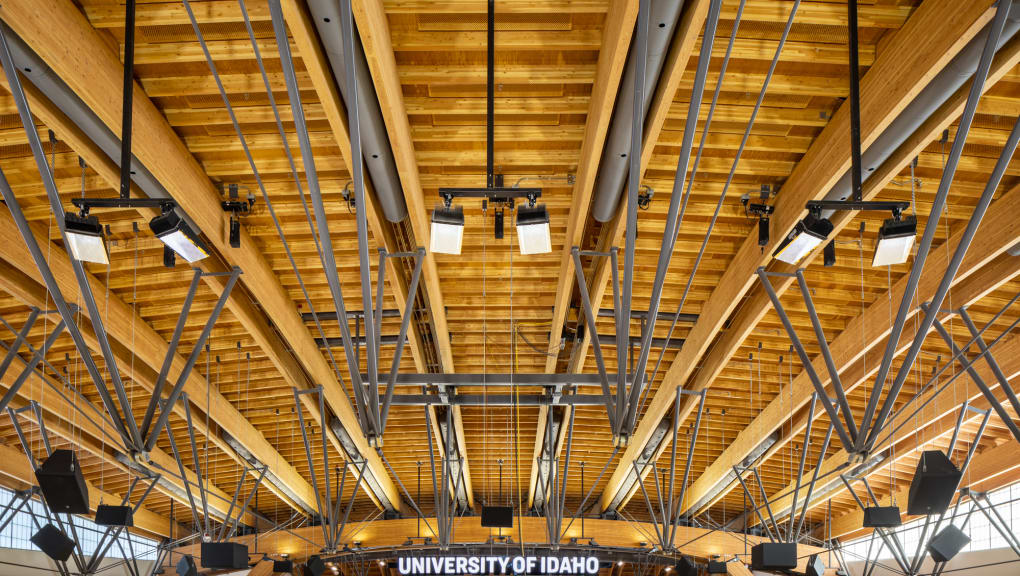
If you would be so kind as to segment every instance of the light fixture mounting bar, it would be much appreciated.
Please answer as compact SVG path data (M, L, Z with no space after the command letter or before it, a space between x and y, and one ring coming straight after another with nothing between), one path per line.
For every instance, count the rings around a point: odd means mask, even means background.
M112 198L72 198L71 203L80 210L87 213L90 209L101 208L107 209L112 208L158 208L165 212L178 207L176 201L170 198L133 198L116 197Z
M900 214L910 207L910 202L904 201L874 201L852 200L843 201L841 200L817 200L806 202L806 208L809 212L816 213L826 210L847 210L870 211L889 211L898 216Z
M502 201L519 198L523 198L531 200L541 197L542 193L542 188L486 187L481 188L439 188L439 195L445 199L460 198L480 198L495 201Z

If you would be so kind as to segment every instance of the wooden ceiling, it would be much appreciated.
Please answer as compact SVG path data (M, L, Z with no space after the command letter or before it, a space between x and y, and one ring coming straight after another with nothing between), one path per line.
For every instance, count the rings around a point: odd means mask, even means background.
M279 222L277 229L180 1L138 0L133 153L200 227L215 255L200 264L205 272L244 271L186 385L200 450L190 454L183 409L174 412L169 423L189 472L199 469L228 501L246 470L225 437L234 438L274 473L286 490L264 482L250 507L274 522L315 506L312 476L295 411L303 409L319 480L325 472L320 434L326 433L331 466L341 462L339 437L318 425L318 401L308 394L296 408L294 389L323 388L325 406L347 430L380 485L377 492L361 489L353 516L374 515L382 497L407 514L405 489L427 513L433 508L428 459L445 451L426 437L426 421L443 411L396 405L379 455L358 430L343 348L319 348L315 339L340 337L335 317L303 322L301 312L333 313L334 305L301 197L290 172L238 1L192 0L192 5ZM812 386L754 272L760 265L781 273L794 270L770 261L771 248L804 213L804 201L822 197L850 164L846 2L803 0L682 309L698 321L679 323L672 337L684 345L652 350L650 367L663 356L629 446L615 451L603 408L577 407L567 499L572 511L590 489L593 515L611 507L626 517L647 518L644 500L617 494L658 423L672 415L676 387L708 391L685 506L701 499L766 436L777 431L779 440L761 459L762 490L778 498L795 479ZM589 290L594 309L612 307L609 265L584 258L587 287L577 287L569 249L622 247L625 218L599 224L589 213L598 166L621 80L638 8L631 0L497 0L495 165L508 184L537 176L550 214L553 252L521 257L512 229L502 241L492 238L493 214L465 200L466 230L462 255L427 254L401 372L595 373L594 355L587 336L576 338L581 290ZM482 186L485 181L485 1L355 0L354 12L410 215L397 225L386 220L371 193L368 211L373 282L377 247L393 252L428 246L429 216L441 186ZM930 299L1020 111L1020 45L1014 38L998 52L943 213L937 222L927 219L967 94L964 86L867 179L868 198L912 200L919 227L938 226L916 300ZM697 173L665 282L660 310L676 312L793 1L746 0L726 76L718 75L740 1L724 0L698 124L698 143L716 84L722 86ZM163 267L162 246L144 227L149 214L109 209L98 214L109 228L110 266L87 266L135 415L144 413L193 274L187 266ZM993 1L867 0L860 2L863 142L868 146L993 15ZM852 408L861 417L910 266L870 266L882 213L838 214L835 267L809 255L804 271ZM124 5L111 0L9 0L0 5L0 16L115 134L120 130ZM347 310L362 310L355 216L342 198L352 164L345 109L304 1L282 0L328 222ZM641 182L655 191L650 207L639 212L633 306L642 311L649 303L709 1L687 0L647 116ZM506 501L526 510L532 502L548 407L462 407L451 414L473 506ZM108 494L123 494L132 476L114 454L112 430L75 412L103 406L71 340L64 334L46 357L50 365L19 392L13 406L40 403L51 435L79 450L87 480ZM1020 259L1004 252L1019 241L1020 170L1012 163L950 292L947 308L966 306L980 327L1020 290ZM66 209L73 197L115 195L119 169L72 123L25 81L34 116ZM33 226L68 301L81 299L12 98L6 90L0 98L0 166ZM970 379L961 378L893 438L893 456L873 472L873 486L882 498L907 486L920 449L947 446L960 402L984 403ZM0 209L0 316L19 330L32 307L49 308L47 292L8 211ZM303 168L267 1L244 2L299 171ZM992 486L1012 481L1020 461L1013 452L986 464L1012 436L994 415L976 453ZM219 186L234 184L256 196L239 249L226 242ZM224 285L211 277L198 290L171 375L178 373ZM778 188L770 247L757 247L757 222L744 214L739 198L765 184ZM855 533L856 504L837 489L813 507L808 521L820 525L830 516L837 535ZM930 333L897 405L922 389L932 370L952 355L938 334ZM782 301L817 367L824 366L800 292L777 280ZM178 492L156 490L144 505L157 519L187 527L192 521ZM743 492L735 483L698 511L718 523L743 512ZM411 268L390 260L383 308L403 310ZM1009 378L1020 372L1015 328L995 353ZM818 409L808 447L807 474L816 464L829 419ZM169 439L162 435L152 461L176 471ZM987 339L995 338L1020 315L1015 306L996 319ZM30 331L28 342L38 348L56 320L53 315ZM847 460L835 440L822 460L826 471ZM7 417L0 419L0 443L21 450ZM974 439L976 424L968 420L956 449L960 457ZM946 322L960 343L970 337L958 317ZM616 367L615 340L601 341L609 367ZM8 484L24 482L11 464L0 467ZM694 422L694 403L682 405L682 429ZM382 333L395 337L401 318L386 317ZM650 453L665 467L670 453L663 444ZM613 318L602 317L597 332L614 334ZM33 447L42 455L37 427L26 425ZM388 369L395 347L382 346L381 365ZM665 339L670 322L659 321L653 335ZM899 352L914 335L911 317ZM255 483L249 474L240 493L246 497ZM79 318L93 347L90 322ZM918 158L913 186L908 164ZM16 336L3 329L5 346Z

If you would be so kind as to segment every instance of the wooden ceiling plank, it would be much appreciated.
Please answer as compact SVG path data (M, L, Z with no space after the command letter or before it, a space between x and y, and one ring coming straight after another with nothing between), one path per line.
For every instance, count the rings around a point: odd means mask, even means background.
M971 83L968 81L913 134L879 169L872 173L864 184L865 196L871 198L881 191L931 142L937 139L962 113ZM772 307L767 297L757 290L749 301L743 306L724 337L705 358L703 365L695 379L695 386L711 381L723 368L757 323ZM775 429L772 419L756 419L734 441L691 487L692 502L696 502L730 470L732 465L741 461L757 443L748 446L752 437L760 438L761 425L770 430ZM985 85L986 91L1020 62L1020 40L1014 39L997 54ZM835 222L834 235L851 223L852 215L840 214ZM1005 242L1007 248L1020 238L1011 239L1007 230L999 230L1004 236L1001 242ZM775 418L787 418L787 414L779 415L779 409L770 405L765 410ZM998 203L1015 197L1016 189L1011 196L1004 196L995 204L1003 209L1011 209L1011 205ZM780 282L776 287L784 291L792 282ZM804 267L818 254L814 252L805 259ZM881 323L881 315L877 315L869 323ZM875 340L868 340L868 347L874 344ZM983 234L993 232L985 227ZM928 264L926 273L934 267ZM819 374L827 374L824 368ZM822 381L829 382L826 376Z
M222 254L229 265L237 265L244 271L241 281L259 304L313 381L323 386L326 402L345 428L389 499L395 505L400 502L399 494L377 453L369 447L358 425L356 417L333 372L317 347L310 332L302 323L296 307L252 239L242 226L240 248L232 248L227 241L218 190L137 82L133 102L133 152L195 221L216 250ZM31 3L6 3L0 6L0 16L47 63L112 131L120 132L122 66L114 52L72 3L65 0L44 0ZM266 455L266 448L273 449L256 431L257 437L237 439L266 445L259 450ZM66 39L59 47L51 41L54 36ZM293 380L302 381L304 375L294 375ZM265 463L274 460L260 457Z
M731 262L719 284L702 308L699 320L685 341L685 345L666 374L663 383L652 397L619 466L614 471L601 498L602 510L610 507L630 470L630 465L644 449L656 426L667 414L673 402L675 386L684 386L724 324L755 282L755 269L770 264L773 248L806 212L804 206L807 201L824 195L850 166L847 142L849 131L849 105L842 105L784 184L783 193L777 200L772 225L772 242L763 249L757 245L757 231L749 235ZM919 7L893 38L861 80L862 146L869 146L923 88L981 29L993 17L992 1L968 3L964 12L954 0L928 0ZM694 410L694 403L686 402L680 418L685 420Z
M637 3L627 0L613 0L607 15L595 80L586 118L580 158L573 187L564 243L561 253L549 342L559 342L569 307L574 285L573 262L571 248L581 244L604 145L626 63L637 16ZM533 504L538 475L536 463L544 445L548 407L543 405L539 410L531 468L529 475L528 506ZM556 372L558 356L547 356L545 370L548 374ZM569 409L564 415L564 419L569 418ZM556 453L561 449L558 442Z

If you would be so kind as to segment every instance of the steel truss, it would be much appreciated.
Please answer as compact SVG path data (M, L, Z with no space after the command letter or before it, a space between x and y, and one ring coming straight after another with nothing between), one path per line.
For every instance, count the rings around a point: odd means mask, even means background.
M81 358L120 437L122 448L132 455L139 454L145 459L145 454L153 449L169 413L162 412L156 424L152 426L152 419L176 349L199 279L204 274L196 270L194 279L167 354L155 391L147 409L143 425L139 428L128 399L121 375L86 269L81 261L69 256L79 289L117 398L116 404L74 318L74 310L67 302L11 188L0 169L0 191L43 279L45 285L65 326L73 340ZM64 220L65 214L51 168L47 162L17 70L13 63L7 43L7 26L0 23L0 58L14 99L64 244L68 244ZM230 273L230 279L199 339L204 343L227 299L240 271L236 266ZM172 406L194 364L200 344L188 361L187 366L177 381L167 405Z
M448 550L453 540L454 519L457 513L458 502L455 496L462 489L466 490L463 470L465 463L462 456L452 456L457 452L453 444L453 432L452 409L445 410L445 435L435 440L444 442L443 456L438 474L433 449L432 417L430 407L426 406L424 410L430 469L433 489L435 514L437 523L435 529L429 527L437 536L439 546L441 550ZM411 501L416 510L420 511L412 499Z
M425 249L419 246L415 252L390 253L379 248L378 274L374 307L370 271L365 183L359 119L353 21L349 0L341 0L340 13L347 92L346 104L352 155L351 161L356 211L357 242L360 268L360 286L364 310L367 371L367 379L363 379L360 370L360 356L357 352L346 321L347 315L336 265L332 240L309 137L285 24L279 0L269 0L270 12L287 88L317 226L317 248L336 311L345 356L347 360L359 422L363 433L372 447L381 446L402 353L406 343L406 336L413 310ZM413 258L415 263L408 291L399 335L384 396L380 399L379 353L380 349L386 262L388 258Z
M982 93L1001 32L1011 6L1011 2L1000 2L988 30L986 40L952 147L926 224L886 346L853 449L847 451L859 455L866 454L872 449L892 410L904 383L921 349L925 336L936 320L936 312L941 309L958 270L997 188L1020 141L1020 117L1016 122L977 204L931 301L931 307L924 315L909 349L906 353L877 415L874 415L882 396L907 316L911 310L925 262L931 247L941 214L945 207L951 185Z
M869 551L865 561L865 575L870 575L875 569L882 547L889 550L903 574L910 576L915 576L919 574L926 555L930 553L928 545L932 538L939 533L947 519L948 510L939 514L933 523L933 514L926 515L918 543L912 555L908 555L895 531L886 528L876 527L869 545ZM964 461L960 467L961 478L954 487L954 493L960 491L953 512L949 517L950 522L955 517L963 497L967 489L960 489L960 484L967 471L985 430L992 410L979 410L965 401L961 406L949 445L946 453L951 456L954 452L962 425L967 420L966 416L972 412L980 415L981 419L978 429L970 444ZM872 506L880 506L879 501L864 474L852 475L840 474L840 479L862 511L868 506L853 487L852 482L859 481L864 485ZM875 533L882 541L880 546L872 556ZM936 562L933 574L940 573L945 563Z
M46 354L50 348L64 331L65 324L62 318L45 339L41 348L36 349L27 341L27 337L42 311L38 308L33 306L21 330L17 331L0 315L0 321L3 325L16 335L15 339L9 346L0 342L0 349L6 350L6 354L0 366L0 380L4 377L15 357L24 365L23 369L9 386L7 391L0 400L0 414L4 411L12 400L16 397L22 386L35 371L40 362L44 362ZM23 345L32 355L27 362L19 356L19 350ZM72 313L76 313L77 307L71 304L70 309ZM45 314L52 314L48 310Z
M645 383L645 371L652 345L655 322L644 323L640 350L627 378L628 345L630 341L630 326L637 227L638 199L640 192L642 145L644 125L644 86L646 74L646 58L637 57L634 83L634 102L627 190L624 265L623 281L621 286L617 263L618 247L613 247L607 252L582 251L576 245L571 251L587 327L601 382L602 392L615 446L625 446L635 426ZM677 236L681 198L692 151L699 110L703 97L722 0L711 0L689 107L673 190L668 211L647 318L658 318L661 293ZM590 302L588 286L580 258L581 256L606 257L611 259L613 306L616 330L617 372L614 395L611 391L599 339L595 327L595 313ZM639 56L647 52L650 0L640 0L633 48Z
M178 467L179 478L184 486L195 528L202 531L203 542L217 542L229 539L236 533L241 519L246 514L250 502L256 493L268 470L268 465L254 466L243 460L244 473L240 474L233 496L227 511L224 515L218 532L213 525L209 507L208 479L204 479L194 429L189 399L187 393L181 393L179 399L184 409L191 455L194 466L195 482L189 480L180 452L168 421L164 424L173 455ZM237 501L248 473L257 479L242 506L237 507ZM196 503L192 489L193 484L198 490L201 509ZM172 411L173 407L168 404L163 404L166 412Z
M675 551L675 539L678 527L683 523L682 511L695 447L699 433L706 395L704 390L695 392L677 387L672 423L672 438L669 470L660 470L655 460L632 463L638 483L654 528L659 547L663 551ZM689 440L688 451L680 486L679 496L675 497L677 449L680 421L680 405L682 395L698 396L698 409L696 419ZM649 465L659 509L652 505L648 489L643 478Z
M965 356L970 347L970 341L962 351L958 346L952 336L939 320L933 320L933 326L949 347L954 356L981 392L989 404L1016 439L1020 443L1020 429L1006 409L974 367L975 360L970 360ZM976 344L997 381L1016 413L1020 415L1020 403L1006 376L1002 371L990 349L987 345L965 309L961 308L957 312L972 335L972 342ZM930 313L930 306L926 303L920 306L926 313Z
M367 461L354 462L344 459L342 473L337 465L336 493L332 492L330 477L330 448L327 438L327 421L322 388L304 390L293 389L296 414L297 413L313 488L315 492L317 509L324 542L323 552L334 553L339 549L341 539L367 468ZM320 486L317 470L318 462L313 458L312 447L308 434L302 407L301 396L313 394L318 397L318 425L320 429L323 472L323 480L322 484L325 501L320 494ZM349 468L356 479L349 501L341 516L341 506Z
M550 439L543 448L536 462L541 477L536 487L541 489L542 496L540 506L546 521L548 541L553 550L558 550L563 534L562 526L564 515L566 492L569 477L575 415L575 410L569 410L565 443L565 456L561 467L560 459L555 448L554 418L551 410L546 421L546 438ZM563 422L557 422L555 427L563 426Z
M62 519L60 514L51 510L45 496L37 486L33 486L29 490L18 492L0 515L0 531L5 527L33 496L38 496L42 504L43 520L55 527L74 543L71 556L75 569L74 574L88 576L100 573L100 565L107 556L111 547L116 544L132 576L139 576L137 558L130 532L123 526L107 526L90 554L85 552L74 521L74 514L66 513ZM31 468L37 471L41 463L37 461L31 444L21 424L21 417L36 425L47 459L54 453L40 405L32 400L22 407L17 409L8 407L7 412ZM127 490L118 505L128 506L139 482L144 480L149 483L142 491L132 509L132 514L137 513L148 496L160 480L162 475L147 472L132 477ZM66 561L53 560L61 576L70 576L72 572ZM37 530L43 527L30 505L28 511ZM128 551L124 550L120 537L122 533L127 537ZM16 508L12 508L14 502L20 500ZM9 517L3 516L10 510Z
M804 432L797 475L788 514L788 522L785 529L777 519L766 493L757 467L745 467L734 465L732 469L743 490L746 497L759 521L771 541L799 542L803 535L803 527L815 488L820 479L819 474L821 465L826 455L837 420L831 421L819 451L819 455L806 489L804 500L799 515L797 511L799 496L802 486L806 458L811 439L812 426L819 394L813 393L809 407L807 425ZM762 506L756 504L757 499L743 478L749 470L754 474L759 489ZM768 515L768 523L761 513L763 507Z

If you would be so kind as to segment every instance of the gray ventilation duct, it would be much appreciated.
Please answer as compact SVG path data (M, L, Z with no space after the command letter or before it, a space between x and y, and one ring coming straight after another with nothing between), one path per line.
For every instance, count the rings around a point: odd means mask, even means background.
M365 459L358 450L354 442L338 418L331 416L328 424L343 448L347 458L354 463L360 465L364 463ZM399 512L399 503L390 502L385 492L372 470L366 468L363 479L364 486L374 494L376 498L387 512Z
M8 30L8 41L12 59L26 78L62 112L119 167L121 152L121 141L69 87L53 72L49 66L16 35ZM154 198L171 198L170 194L136 157L132 156L132 180L147 197ZM178 211L195 231L201 229L182 211Z
M962 86L973 76L977 68L988 31L986 25L918 95L888 127L862 154L862 179L866 180L885 161L929 118ZM1020 30L1020 3L1013 2L997 46L997 51ZM851 196L851 174L849 169L825 197L826 200L845 200ZM822 212L825 217L831 216L832 211Z
M360 39L355 27L357 90L363 152L366 167L372 181L378 201L387 220L394 223L403 221L408 214L397 170L390 146L380 107ZM340 22L339 4L336 0L308 0L308 5L335 79L346 79L341 38L339 31ZM346 81L336 81L342 95L346 99Z
M722 492L727 492L737 480L737 475L732 466L727 472L712 488L708 490L702 498L687 507L683 512L688 512L687 516L694 516L703 512ZM739 463L739 467L744 468L750 467L779 440L779 432L774 432L763 440Z
M630 151L633 118L634 80L637 54L634 45L635 37L632 41L620 86L596 178L591 211L594 218L600 222L606 222L613 218L618 208L628 174L628 155ZM643 108L647 114L684 2L683 0L651 0L651 10L648 33L647 58Z
M267 469L263 480L270 484L287 497L292 502L301 509L304 514L308 516L314 516L317 512L312 509L270 469ZM263 465L260 461L253 456L241 443L225 432L221 432L221 437L235 452L240 458L244 460L250 465L254 467L259 467Z

